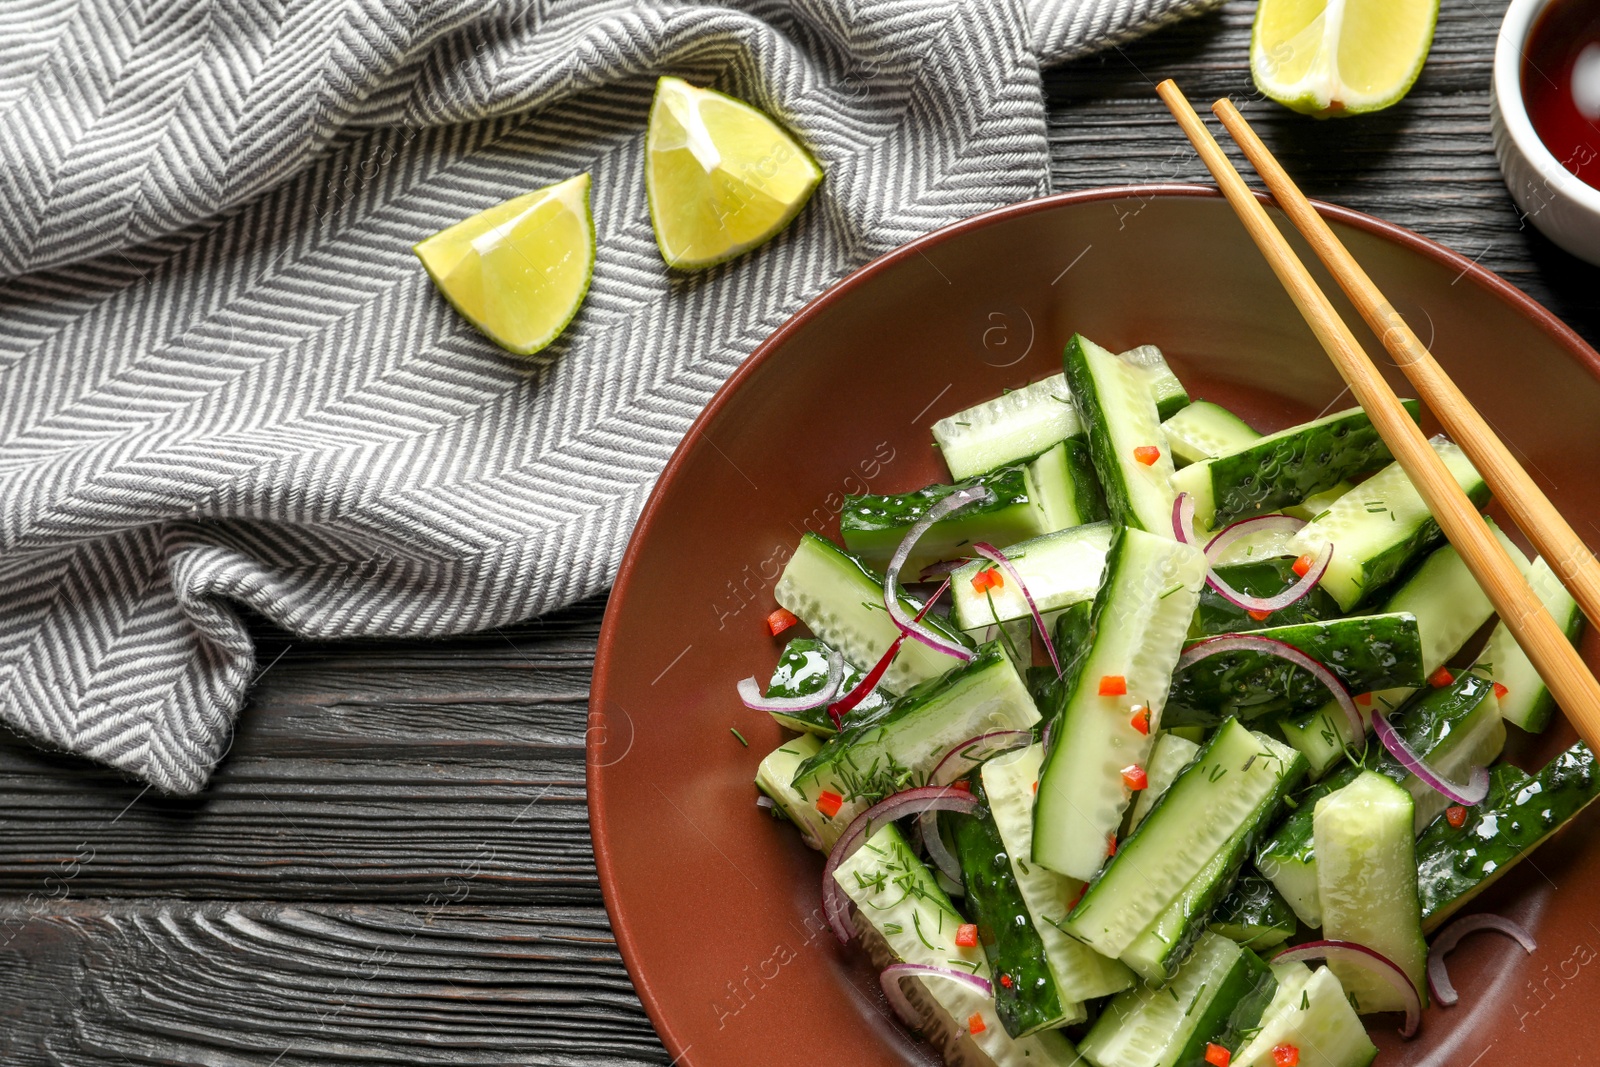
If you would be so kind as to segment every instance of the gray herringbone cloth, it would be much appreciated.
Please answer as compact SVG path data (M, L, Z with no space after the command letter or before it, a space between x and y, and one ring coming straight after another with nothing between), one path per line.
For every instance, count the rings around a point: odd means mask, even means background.
M438 635L489 627L554 609L608 586L652 482L695 415L745 355L801 304L863 261L955 219L1049 191L1041 68L1205 6L1212 0L744 0L719 4L640 0L40 0L0 7L0 715L36 740L109 763L174 794L200 790L223 752L255 664L240 604L307 638ZM673 276L658 259L642 189L642 135L655 77L665 72L713 85L777 115L817 155L827 179L799 219L769 247L701 276ZM493 203L585 170L592 172L600 257L586 305L563 338L534 361L505 357L445 306L410 252L412 242Z

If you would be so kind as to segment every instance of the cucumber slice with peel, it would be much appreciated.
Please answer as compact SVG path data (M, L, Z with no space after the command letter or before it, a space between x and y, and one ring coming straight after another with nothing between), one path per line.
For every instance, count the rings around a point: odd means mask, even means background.
M1064 370L1088 436L1090 452L1112 523L1172 538L1173 464L1155 401L1150 394L1147 372L1077 334L1069 340L1063 358Z
M1379 1053L1370 1040L1363 1023L1352 1008L1337 977L1328 968L1319 968L1293 989L1282 983L1255 1036L1232 1056L1230 1067L1279 1067L1276 1049L1289 1045L1297 1050L1299 1067L1368 1067Z
M1260 618L1232 602L1208 585L1202 592L1192 631L1197 637L1229 633L1239 633L1337 618L1343 614L1335 600L1315 585L1309 593L1296 602ZM1268 597L1276 595L1299 581L1300 576L1294 572L1295 556L1279 556L1229 564L1219 563L1212 568L1217 577L1236 590L1255 596Z
M1207 928L1257 952L1263 952L1288 940L1296 932L1296 917L1290 906L1267 879L1256 873L1249 873L1240 877L1212 914Z
M807 845L825 851L836 840L842 828L833 826L804 794L792 787L791 782L800 765L820 751L823 742L812 734L803 734L786 741L762 760L758 767L754 783L760 791L773 801L778 811L796 826Z
M1231 720L1221 727L1092 883L1066 920L1066 931L1105 955L1121 957L1142 931L1182 894L1186 886L1228 845L1238 831L1259 819L1277 800L1288 778L1303 765L1291 750Z
M1408 792L1380 773L1363 772L1352 783L1316 801L1314 832L1324 936L1328 938L1356 942L1388 958L1410 978L1423 1002L1427 1002L1426 968L1428 948L1422 933L1413 825L1414 801ZM1334 959L1328 965L1348 993L1358 1014L1404 1010L1406 1002L1397 991L1369 970Z
M1124 964L1101 955L1061 929L1073 902L1081 895L1084 884L1031 862L1034 796L1044 755L1042 745L1037 745L988 760L981 767L981 777L992 817L1010 859L1014 878L1042 943L1044 956L1060 995L1071 1000L1084 1001L1117 993L1133 985L1135 976Z
M1476 662L1476 667L1505 688L1499 699L1500 708L1505 721L1533 733L1542 732L1548 724L1555 708L1554 700L1539 674L1503 621L1496 625ZM1543 557L1534 561L1527 573L1530 586L1575 646L1580 640L1585 620L1574 599L1557 578Z
M1180 467L1216 457L1260 439L1262 435L1229 410L1208 401L1198 400L1180 409L1163 423L1172 451L1175 464Z
M1354 487L1350 481L1343 481L1331 488L1307 497L1299 503L1285 506L1282 510L1284 514L1310 522L1318 518L1331 507L1333 503Z
M1156 404L1159 419L1164 421L1173 417L1191 402L1186 390L1181 381L1166 362L1163 354L1157 346L1146 344L1119 353L1118 357L1138 370L1148 385L1152 398Z
M982 486L993 492L993 499L986 503L972 503L933 523L913 548L903 566L905 580L912 580L928 565L969 554L969 545L984 540L1000 546L1050 533L1045 510L1025 465L1000 469L954 485L934 484L909 493L890 495L847 495L839 521L845 548L873 567L886 567L912 527L924 518L933 506L958 491Z
M1378 597L1391 580L1440 542L1443 535L1423 500L1399 464L1394 462L1335 501L1325 514L1303 527L1290 542L1296 554L1321 552L1328 542L1334 543L1333 557L1319 584L1348 612ZM1458 446L1439 435L1429 442L1471 500L1480 507L1488 500L1488 487Z
M1239 518L1299 503L1305 498L1330 489L1353 476L1385 465L1392 457L1362 408L1356 407L1270 434L1216 457L1191 464L1173 476L1175 491L1189 493L1195 504L1195 524L1209 528L1219 528ZM1420 406L1413 399L1403 402L1414 421L1419 417Z
M855 667L869 671L897 638L900 632L883 605L883 576L827 540L807 532L800 540L773 592L778 603L805 623L816 637L838 651ZM951 657L914 640L906 640L879 684L891 694L898 694L920 682L940 676L957 664ZM964 640L936 615L929 615L923 622L957 644ZM924 605L913 597L901 595L901 605L914 616Z
M1091 610L1089 642L1076 663L1053 722L1036 805L1033 860L1059 873L1086 881L1105 863L1107 844L1117 832L1130 799L1121 777L1123 767L1146 764L1152 737L1134 726L1134 705L1148 709L1148 731L1158 730L1171 678L1207 570L1203 553L1189 545L1126 527L1114 537L1107 556L1105 575Z
M1041 505L1045 531L1056 531L1104 520L1106 509L1085 440L1080 436L1062 441L1030 462L1027 467L1030 491Z
M767 698L791 698L811 695L822 690L828 674L829 646L814 638L794 638L786 644L765 691ZM838 732L825 703L805 710L785 712L772 711L768 713L779 724L793 730L829 738ZM864 718L887 706L891 702L880 689L874 688L848 713L851 720ZM863 676L863 671L846 662L838 691L841 695L850 692Z
M1041 613L1050 613L1082 601L1092 600L1098 589L1113 531L1106 522L1078 526L1001 548L1015 567ZM999 622L1031 618L1030 608L1020 588L1001 570L1001 583L978 593L972 582L979 572L993 568L994 564L981 558L954 570L951 575L952 606L951 621L964 630Z
M953 479L959 481L1040 455L1058 442L1080 435L1083 429L1064 376L1057 374L938 420L931 430Z

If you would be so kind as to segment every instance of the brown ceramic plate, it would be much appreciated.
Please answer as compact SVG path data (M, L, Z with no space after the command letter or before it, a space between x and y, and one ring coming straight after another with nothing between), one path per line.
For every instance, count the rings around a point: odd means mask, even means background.
M821 857L757 807L751 781L759 760L785 736L765 715L743 709L733 693L738 677L766 678L782 644L764 629L774 581L803 529L834 535L844 493L905 491L945 477L928 428L940 416L1058 370L1063 342L1076 330L1117 351L1144 342L1161 346L1192 393L1225 404L1265 431L1313 416L1341 400L1342 383L1222 199L1199 187L1155 186L1069 194L1002 208L931 234L860 269L794 316L737 371L692 427L646 505L615 585L602 634L592 696L588 778L591 821L601 883L622 953L647 1011L674 1058L697 1067L864 1065L933 1062L932 1053L889 1018L874 974L856 949L840 947L819 919ZM1581 533L1600 530L1600 357L1550 314L1492 274L1419 236L1355 212L1323 208L1342 238ZM1596 1061L1593 1005L1600 995L1599 819L1589 816L1496 885L1476 906L1515 915L1536 933L1541 947L1531 957L1492 934L1467 940L1450 958L1463 1002L1428 1012L1420 1039L1402 1044L1385 1016L1372 1024L1386 1064L1588 1063ZM1539 739L1517 738L1510 756L1528 767L1573 737L1564 722Z

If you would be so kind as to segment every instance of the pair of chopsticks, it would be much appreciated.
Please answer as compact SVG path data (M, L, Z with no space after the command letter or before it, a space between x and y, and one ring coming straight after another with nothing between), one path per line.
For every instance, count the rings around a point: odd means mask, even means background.
M1408 476L1573 725L1590 747L1600 751L1600 685L1403 407L1397 397L1175 83L1168 78L1156 89L1390 450ZM1600 623L1600 564L1370 279L1229 100L1215 102L1213 110L1288 215L1455 442L1462 449L1592 622Z

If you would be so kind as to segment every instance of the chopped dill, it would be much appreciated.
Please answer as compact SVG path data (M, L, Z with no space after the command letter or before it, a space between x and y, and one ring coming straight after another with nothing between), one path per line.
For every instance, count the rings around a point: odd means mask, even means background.
M749 747L748 741L747 741L737 728L729 727L730 731L735 738L745 747Z

